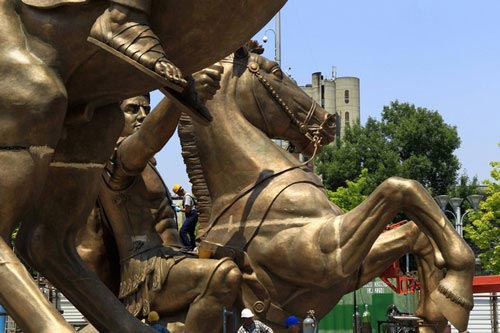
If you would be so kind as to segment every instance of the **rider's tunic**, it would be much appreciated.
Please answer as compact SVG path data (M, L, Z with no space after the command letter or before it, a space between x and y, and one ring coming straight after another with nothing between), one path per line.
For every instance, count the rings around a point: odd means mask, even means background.
M119 297L133 315L137 315L142 311L142 315L147 315L150 310L150 302L162 287L172 266L185 257L170 247L162 246L162 240L153 226L167 219L174 229L176 224L168 190L162 181L153 163L151 161L142 172L129 172L123 168L116 150L107 166L102 178L98 199L104 220L112 230L116 240L120 256L121 278ZM120 183L129 185L122 189L115 190Z

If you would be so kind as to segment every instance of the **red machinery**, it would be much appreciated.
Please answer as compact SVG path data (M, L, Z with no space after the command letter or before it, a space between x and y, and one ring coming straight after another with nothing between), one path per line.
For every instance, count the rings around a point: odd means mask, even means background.
M406 295L410 293L415 293L415 291L419 289L420 285L419 281L414 276L410 275L404 275L401 269L399 261L396 261L380 275L380 279L390 287L393 291L397 293ZM388 226L387 225L386 230L395 229L408 222L406 219ZM395 279L394 283L388 279Z

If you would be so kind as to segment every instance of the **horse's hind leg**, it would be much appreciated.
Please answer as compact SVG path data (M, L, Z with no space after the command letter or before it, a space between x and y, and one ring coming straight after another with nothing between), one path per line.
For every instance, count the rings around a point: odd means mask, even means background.
M385 226L398 212L403 211L424 231L431 241L434 247L436 266L440 267L445 266L448 270L446 276L432 293L431 298L437 307L453 325L462 331L466 329L469 313L472 308L472 280L474 273L474 256L471 250L465 242L456 232L427 191L416 181L393 177L384 182L360 205L342 217L339 239L343 253L351 254L342 261L345 272L354 272L357 268L356 262L361 262L368 253L371 246L376 240Z
M96 110L91 121L85 124L66 126L66 136L59 141L40 200L37 203L37 220L24 221L18 234L20 252L30 264L45 276L70 299L70 300L100 332L146 333L152 331L127 312L125 308L108 288L95 275L86 268L76 251L75 244L76 234L84 224L95 202L102 171L112 152L123 125L123 115L117 105Z
M386 268L405 254L409 253L414 254L417 261L419 281L420 281L419 304L415 312L416 315L420 316L430 323L437 324L439 333L445 328L447 321L441 313L435 309L435 305L429 298L430 293L437 288L439 281L443 278L443 274L442 270L435 266L435 260L432 246L426 235L412 222L408 222L400 227L383 233L380 236L373 245L363 263L358 283L357 282L356 289L370 281L384 272ZM424 333L424 326L419 330Z

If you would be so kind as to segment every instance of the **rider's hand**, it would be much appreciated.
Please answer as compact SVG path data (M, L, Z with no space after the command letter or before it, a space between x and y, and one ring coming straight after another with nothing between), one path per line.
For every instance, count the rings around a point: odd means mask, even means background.
M193 74L193 78L195 82L195 88L198 93L199 97L204 101L211 100L217 91L220 87L221 76L224 70L222 64L219 62L213 65Z

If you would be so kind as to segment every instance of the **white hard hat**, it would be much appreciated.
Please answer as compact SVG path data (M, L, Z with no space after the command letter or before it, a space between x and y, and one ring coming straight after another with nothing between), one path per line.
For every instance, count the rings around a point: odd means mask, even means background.
M241 318L250 318L254 317L254 315L250 309L246 308L242 310L241 314Z

